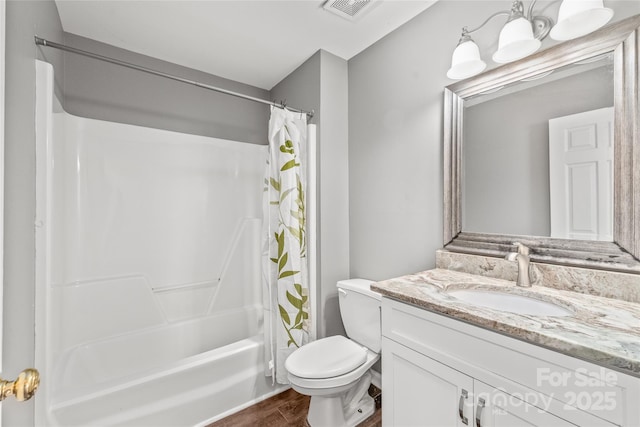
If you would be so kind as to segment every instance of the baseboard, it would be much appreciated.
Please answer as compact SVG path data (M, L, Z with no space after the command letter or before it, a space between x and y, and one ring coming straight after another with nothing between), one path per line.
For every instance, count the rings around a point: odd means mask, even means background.
M380 389L382 389L381 378L381 373L373 369L371 369L372 379L372 384L379 388Z

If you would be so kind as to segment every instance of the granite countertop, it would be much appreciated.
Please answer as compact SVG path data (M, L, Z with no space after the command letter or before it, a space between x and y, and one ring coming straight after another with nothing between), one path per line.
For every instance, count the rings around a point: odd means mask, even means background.
M498 332L640 378L640 304L626 301L540 286L527 288L517 287L514 282L442 269L435 269L371 284L371 289L383 295ZM553 303L572 312L569 316L542 316L519 314L484 307L456 299L446 292L457 289L487 289L522 295Z

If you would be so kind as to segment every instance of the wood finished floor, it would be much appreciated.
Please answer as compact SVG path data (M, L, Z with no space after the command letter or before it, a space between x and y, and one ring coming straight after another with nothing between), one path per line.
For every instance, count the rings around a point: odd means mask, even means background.
M291 389L256 404L230 416L209 425L206 427L243 427L247 426L274 427L307 427L306 418L308 410L310 397L302 395ZM379 408L374 414L359 425L358 427L381 427L381 411Z

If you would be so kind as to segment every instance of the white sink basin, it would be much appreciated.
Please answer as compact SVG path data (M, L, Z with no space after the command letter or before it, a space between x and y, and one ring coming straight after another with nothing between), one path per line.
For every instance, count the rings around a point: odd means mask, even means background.
M503 311L520 314L540 316L569 316L573 314L570 310L555 304L535 298L498 291L479 289L463 289L446 292L451 296L461 301L488 308Z

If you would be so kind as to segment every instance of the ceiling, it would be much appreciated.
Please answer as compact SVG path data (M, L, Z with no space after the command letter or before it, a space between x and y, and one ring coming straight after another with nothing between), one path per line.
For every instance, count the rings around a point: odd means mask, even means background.
M284 1L264 0L151 0L129 1L101 0L56 0L64 31L174 63L269 90L318 50L323 49L347 60L354 56L432 5L437 0L397 0L375 1L352 21L343 18L323 9L324 0L288 0Z

